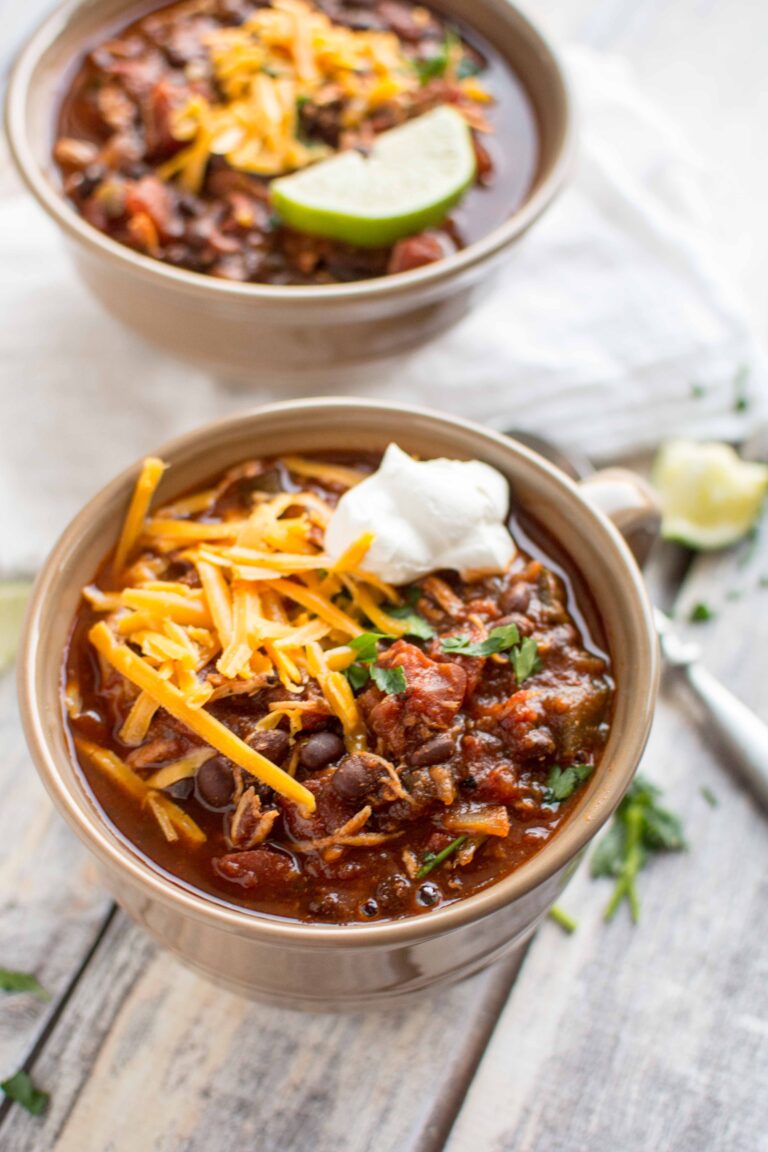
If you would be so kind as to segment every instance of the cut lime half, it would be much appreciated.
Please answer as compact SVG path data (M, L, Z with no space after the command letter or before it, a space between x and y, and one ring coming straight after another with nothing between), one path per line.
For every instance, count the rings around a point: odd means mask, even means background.
M448 106L443 106L377 136L369 155L350 149L299 172L276 180L271 185L271 202L284 223L295 230L364 247L387 246L404 237L441 223L475 178L476 162L469 128L459 112Z
M768 487L768 466L742 460L731 446L722 443L676 440L663 445L658 454L653 469L653 480L662 502L662 534L664 538L679 541L697 550L710 550L727 547L742 538L753 526L759 516Z
M31 588L31 583L23 581L0 582L0 673L14 660L18 643L25 611Z

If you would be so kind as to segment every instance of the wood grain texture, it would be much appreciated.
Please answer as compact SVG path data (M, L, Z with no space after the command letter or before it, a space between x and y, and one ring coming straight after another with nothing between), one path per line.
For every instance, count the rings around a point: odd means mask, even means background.
M32 1069L35 1079L52 1093L51 1109L41 1120L13 1108L0 1129L2 1152L212 1152L233 1148L258 1148L260 1152L332 1152L417 1152L440 1145L509 989L517 962L510 962L403 1010L351 1015L306 1015L249 1003L208 983L176 962L120 916L115 919Z
M17 712L13 672L0 675L0 796L0 967L34 972L54 999L47 1005L27 995L0 994L0 1080L16 1070L41 1036L78 971L109 910L110 902L98 884L90 861L53 810L34 769L23 738Z
M447 1152L617 1152L645 1152L649 1150L755 1152L768 1149L768 894L768 839L764 815L731 777L704 730L696 730L680 685L667 681L642 771L664 787L669 806L684 813L689 853L654 859L640 878L642 922L634 928L624 908L609 926L601 922L610 884L591 880L583 866L561 902L580 921L577 933L568 939L547 924L535 939L450 1138ZM679 600L681 617L700 599L718 611L714 622L690 627L703 646L707 664L761 715L768 718L768 591L759 581L768 570L768 532L749 561L746 548L695 562ZM700 793L705 785L720 801L713 809Z

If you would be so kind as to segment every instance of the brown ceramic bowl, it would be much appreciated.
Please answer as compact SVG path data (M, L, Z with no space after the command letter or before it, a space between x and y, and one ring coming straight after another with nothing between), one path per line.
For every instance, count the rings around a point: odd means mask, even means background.
M434 9L464 21L494 45L515 70L533 102L540 134L540 160L537 175L525 202L503 225L460 252L433 265L405 273L349 284L302 287L238 284L182 270L141 255L113 241L84 221L60 193L51 155L58 106L75 62L98 37L152 6L139 0L68 0L36 31L19 58L8 87L6 110L8 136L17 166L30 191L61 230L81 277L103 304L117 317L172 354L222 373L255 381L282 372L333 369L394 354L425 342L462 317L485 290L500 258L545 209L563 183L572 150L572 114L563 75L554 54L538 32L507 0L435 0Z
M505 437L464 421L405 406L333 399L276 404L194 431L156 450L169 464L158 499L165 501L231 465L252 455L330 449L381 450L393 439L414 454L483 459L510 477L514 501L547 527L577 568L601 615L618 685L611 734L600 764L566 825L530 861L491 887L447 907L401 921L337 926L278 920L227 905L182 886L135 851L103 818L71 753L63 721L61 686L62 657L80 593L115 540L140 465L129 468L98 494L66 529L38 577L27 620L18 673L22 716L33 759L56 805L98 861L106 883L127 913L187 963L233 989L252 996L302 1008L349 1008L381 1002L471 974L511 950L528 936L564 887L584 848L618 804L632 778L648 736L657 688L657 646L650 608L638 569L620 533L595 504L607 505L628 531L649 525L649 505L641 485L625 473L597 474L581 489L539 457Z

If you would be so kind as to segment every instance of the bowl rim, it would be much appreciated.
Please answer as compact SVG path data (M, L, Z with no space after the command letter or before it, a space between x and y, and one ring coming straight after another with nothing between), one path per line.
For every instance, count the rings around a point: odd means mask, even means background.
M207 441L241 429L243 421L256 422L273 414L295 414L297 419L317 410L364 413L374 429L377 415L405 415L473 435L518 458L561 492L562 498L585 507L606 556L611 556L615 585L624 579L636 605L646 643L634 662L631 690L637 721L624 736L608 772L599 764L593 786L557 834L515 871L478 892L424 914L375 923L329 924L282 919L231 905L188 886L134 850L130 842L109 823L85 783L78 798L67 783L41 718L36 684L46 655L39 622L47 601L56 594L66 560L75 554L84 528L101 515L118 493L130 491L142 461L130 465L92 497L64 530L38 574L29 603L16 667L20 711L27 742L39 775L60 812L102 864L163 905L220 929L243 935L254 935L280 946L360 949L387 947L437 937L484 918L532 892L574 861L616 808L632 778L650 733L660 674L657 641L650 602L640 572L622 536L606 516L587 501L574 482L535 453L495 431L465 419L406 404L336 397L270 403L206 424L168 441L153 452L165 460L192 451L204 455ZM57 722L66 733L61 710ZM589 576L582 572L587 588L591 588ZM637 679L644 670L645 683Z
M507 220L480 239L437 262L413 270L342 284L294 286L234 282L174 267L162 261L141 254L115 241L85 221L58 191L37 162L27 133L26 102L38 62L80 8L96 6L100 0L63 0L32 33L20 51L11 70L4 103L5 124L11 155L27 188L50 217L72 238L96 255L116 261L138 275L151 276L193 295L212 293L214 298L248 300L283 304L290 299L317 306L337 301L382 300L424 287L436 286L494 257L529 228L562 189L575 157L574 102L565 69L555 49L528 17L513 3L504 3L509 18L535 46L538 57L545 62L563 110L562 138L547 175Z

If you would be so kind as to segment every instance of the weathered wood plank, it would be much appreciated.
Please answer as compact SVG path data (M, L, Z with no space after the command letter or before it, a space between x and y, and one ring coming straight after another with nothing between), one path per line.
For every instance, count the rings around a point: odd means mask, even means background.
M3 995L0 1004L0 1079L12 1073L34 1047L84 960L110 908L110 902L98 884L91 863L52 808L32 766L18 720L13 673L0 676L0 793L4 799L0 807L0 966L34 972L54 998L48 1005L29 996Z
M40 1120L13 1108L0 1130L3 1152L191 1152L210 1152L237 1147L258 1147L259 1152L294 1150L404 1152L438 1146L453 1116L452 1101L460 1099L508 991L517 964L509 963L403 1010L351 1015L305 1015L249 1003L208 983L153 946L142 933L117 916L32 1069L36 1080L53 1094L49 1112Z
M566 939L550 924L535 939L449 1140L448 1152L577 1152L639 1152L656 1147L695 1152L705 1148L750 1152L768 1148L768 908L768 840L764 815L729 774L705 734L693 728L673 686L668 684L642 769L663 786L671 807L684 812L690 853L653 861L641 878L642 920L633 928L624 909L609 926L601 921L608 883L592 881L583 867L562 900L581 922L575 936ZM758 552L745 564L744 551L696 561L680 597L681 615L697 600L706 600L719 612L713 623L695 626L709 665L763 716L768 716L768 682L764 652L768 643L768 592L758 580L768 569L768 532ZM712 788L720 803L714 810L701 795L701 786Z

